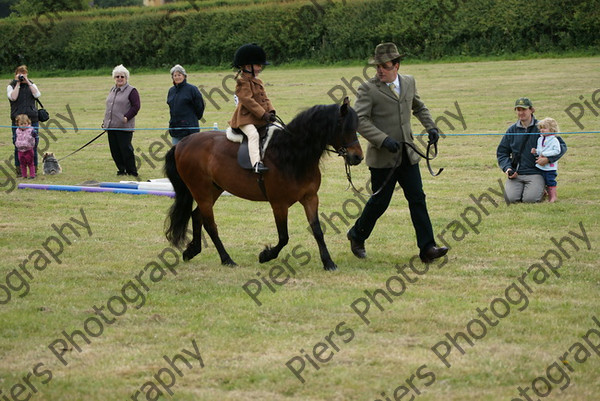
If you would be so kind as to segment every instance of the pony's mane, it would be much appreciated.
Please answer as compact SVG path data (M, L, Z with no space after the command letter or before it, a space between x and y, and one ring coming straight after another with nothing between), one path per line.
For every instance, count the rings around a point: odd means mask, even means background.
M280 171L284 174L297 179L302 177L318 164L330 138L336 133L336 129L341 129L339 107L338 105L317 105L299 113L287 126L287 129L277 129L266 152L272 157Z

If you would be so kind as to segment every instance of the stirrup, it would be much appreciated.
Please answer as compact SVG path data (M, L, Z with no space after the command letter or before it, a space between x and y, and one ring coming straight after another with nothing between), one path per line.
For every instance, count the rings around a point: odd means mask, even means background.
M269 170L268 167L264 166L264 165L261 160L255 164L253 169L255 173L260 173L258 174L265 172Z

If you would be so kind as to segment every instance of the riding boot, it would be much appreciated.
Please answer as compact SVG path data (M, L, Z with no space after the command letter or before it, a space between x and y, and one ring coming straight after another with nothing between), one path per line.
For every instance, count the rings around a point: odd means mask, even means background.
M548 202L554 203L557 199L557 187L555 186L549 186L547 187L548 195Z

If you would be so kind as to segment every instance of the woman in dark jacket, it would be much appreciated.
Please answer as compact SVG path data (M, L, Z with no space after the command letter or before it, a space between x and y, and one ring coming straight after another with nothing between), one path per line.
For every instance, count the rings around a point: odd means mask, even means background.
M185 70L181 65L177 64L170 71L174 85L168 90L167 100L170 110L169 132L172 138L173 146L183 138L188 135L199 131L199 120L202 118L205 106L202 95L196 86L187 83L187 74Z
M15 78L7 87L7 95L10 102L11 111L12 139L14 145L16 138L16 127L17 129L16 119L17 115L24 114L28 116L34 129L35 146L34 149L34 164L36 168L38 164L37 151L37 146L39 141L38 134L38 130L39 124L36 103L36 99L40 97L41 93L37 87L28 77L28 70L26 65L20 65L15 72ZM17 148L15 146L14 160L17 176L21 177L21 171L18 156Z

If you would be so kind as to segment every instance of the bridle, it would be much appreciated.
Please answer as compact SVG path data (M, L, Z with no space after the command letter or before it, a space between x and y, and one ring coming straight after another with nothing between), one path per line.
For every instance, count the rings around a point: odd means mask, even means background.
M357 192L359 192L354 185L352 181L350 165L347 159L348 152L348 148L355 145L355 144L359 143L358 137L357 139L345 145L343 145L336 149L330 149L326 148L326 151L337 154L339 156L343 157L345 166L345 171L348 182L348 186L346 190L351 187Z

